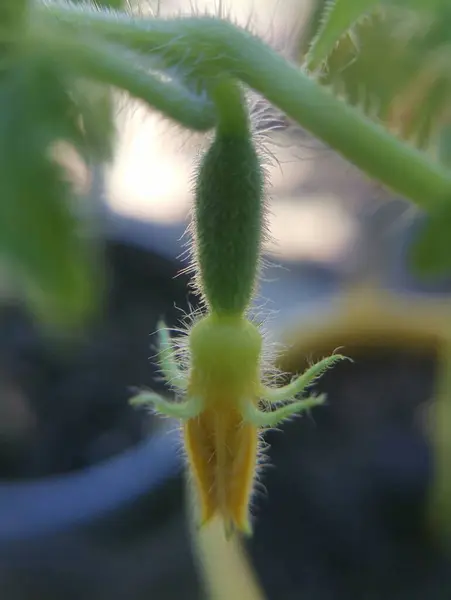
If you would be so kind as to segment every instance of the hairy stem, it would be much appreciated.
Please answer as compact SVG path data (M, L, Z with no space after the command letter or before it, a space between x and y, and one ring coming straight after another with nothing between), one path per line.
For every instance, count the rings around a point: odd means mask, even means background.
M370 176L376 179L396 193L409 198L420 206L427 209L447 200L451 192L451 174L424 154L394 137L382 127L368 119L356 109L339 100L300 70L298 66L287 61L256 37L226 21L214 18L134 19L122 13L104 12L100 10L49 4L39 7L35 20L56 20L59 26L64 24L85 31L89 30L134 48L162 56L168 66L180 65L195 68L197 73L207 76L213 73L221 73L236 77L263 95L273 104L299 124Z
M152 59L102 39L95 39L94 36L81 35L77 37L69 34L59 35L54 31L43 29L41 35L29 36L29 41L40 54L46 53L50 57L57 58L65 67L80 76L126 91L132 96L144 101L150 106L187 128L202 131L214 128L216 117L213 104L206 94L196 94L176 78L163 78L159 72L152 72Z
M131 399L130 402L132 406L148 406L152 408L157 412L168 417L184 420L196 418L202 411L204 407L204 403L202 399L196 398L190 398L183 402L175 402L166 400L156 393L143 391Z

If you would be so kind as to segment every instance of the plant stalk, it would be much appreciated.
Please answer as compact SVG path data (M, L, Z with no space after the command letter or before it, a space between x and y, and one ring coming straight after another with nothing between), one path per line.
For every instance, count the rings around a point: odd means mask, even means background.
M94 9L48 4L38 8L36 18L56 27L64 25L79 31L88 31L146 53L159 55L168 67L190 68L203 78L219 73L237 78L258 92L297 123L368 175L384 185L395 193L410 199L423 209L435 208L448 200L451 195L451 173L426 155L393 136L380 125L367 118L357 109L346 104L300 70L298 66L289 62L256 37L225 20L207 17L160 19L137 19L122 13L106 12Z

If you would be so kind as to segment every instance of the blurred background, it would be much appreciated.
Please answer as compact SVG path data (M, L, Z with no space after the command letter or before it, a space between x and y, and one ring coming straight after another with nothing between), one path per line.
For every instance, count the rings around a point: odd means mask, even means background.
M268 168L270 230L272 238L264 250L269 261L255 307L267 314L270 339L288 346L281 363L291 373L340 346L356 363L336 366L319 384L328 394L329 404L267 436L270 467L264 470L254 504L255 534L244 550L266 599L347 600L448 598L451 580L448 561L425 526L424 507L431 471L429 412L436 387L437 357L447 325L449 282L446 275L427 280L414 274L406 257L424 219L401 198L395 198L258 99L251 99L256 108L255 130L274 157ZM165 390L153 364L156 322L161 317L174 327L196 303L184 274L184 238L192 197L192 173L208 138L181 131L137 103L119 96L115 100L117 135L114 157L108 167L87 168L64 154L83 197L88 226L96 231L103 293L100 309L85 329L57 334L41 330L5 283L0 321L0 586L4 599L204 599L203 573L193 551L186 521L183 464L176 425L130 408L127 402L137 386ZM337 48L323 81L427 150L433 123L414 126L413 88L426 108L433 102L430 80L418 77L397 20L372 28L358 47L347 38ZM238 24L250 23L253 30L289 58L301 62L317 20L320 1L293 0L229 0L225 3L196 0L195 10L229 14ZM139 13L188 14L194 10L190 1L164 0L129 4ZM396 64L406 76L401 92L399 73L381 68L400 45L406 54Z

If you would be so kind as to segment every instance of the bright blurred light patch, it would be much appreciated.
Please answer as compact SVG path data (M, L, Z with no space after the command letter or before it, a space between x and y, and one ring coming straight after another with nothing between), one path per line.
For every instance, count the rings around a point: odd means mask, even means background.
M323 197L278 199L270 205L269 226L271 237L266 246L267 253L289 260L310 260L339 262L346 256L358 233L357 222L337 201L335 196Z
M120 137L115 160L110 170L107 180L107 195L111 208L117 213L142 219L164 223L185 220L188 211L191 195L191 183L193 166L191 154L183 151L183 141L175 128L163 122L159 116L151 114L139 104L130 103L127 112L122 115L122 125L119 129Z

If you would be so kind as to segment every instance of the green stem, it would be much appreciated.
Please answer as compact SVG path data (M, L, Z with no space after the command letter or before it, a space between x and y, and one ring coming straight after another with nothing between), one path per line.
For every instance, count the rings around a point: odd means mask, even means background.
M239 85L228 79L221 78L217 80L208 88L209 94L214 103L216 108L218 121L216 127L218 133L248 137L250 136L250 124L248 111L243 93Z
M54 31L44 28L41 35L29 36L34 51L41 54L45 53L52 59L56 59L67 68L79 75L107 85L126 90L130 95L142 100L155 109L189 129L203 131L211 129L215 124L216 116L213 105L206 95L197 95L175 79L163 79L160 74L150 73L151 65L149 58L104 40L96 40L91 36L81 35L77 37L66 32L62 35L56 35Z
M135 19L124 14L49 5L40 8L36 18L56 19L59 25L65 24L83 31L89 30L129 46L162 56L168 66L181 65L188 66L205 75L221 72L238 78L263 95L274 105L315 136L334 149L367 174L399 194L408 198L427 209L447 200L451 192L451 174L445 168L431 160L428 156L399 140L351 106L347 105L301 71L295 64L291 64L256 37L224 20L212 18L176 18L167 20L159 19Z

